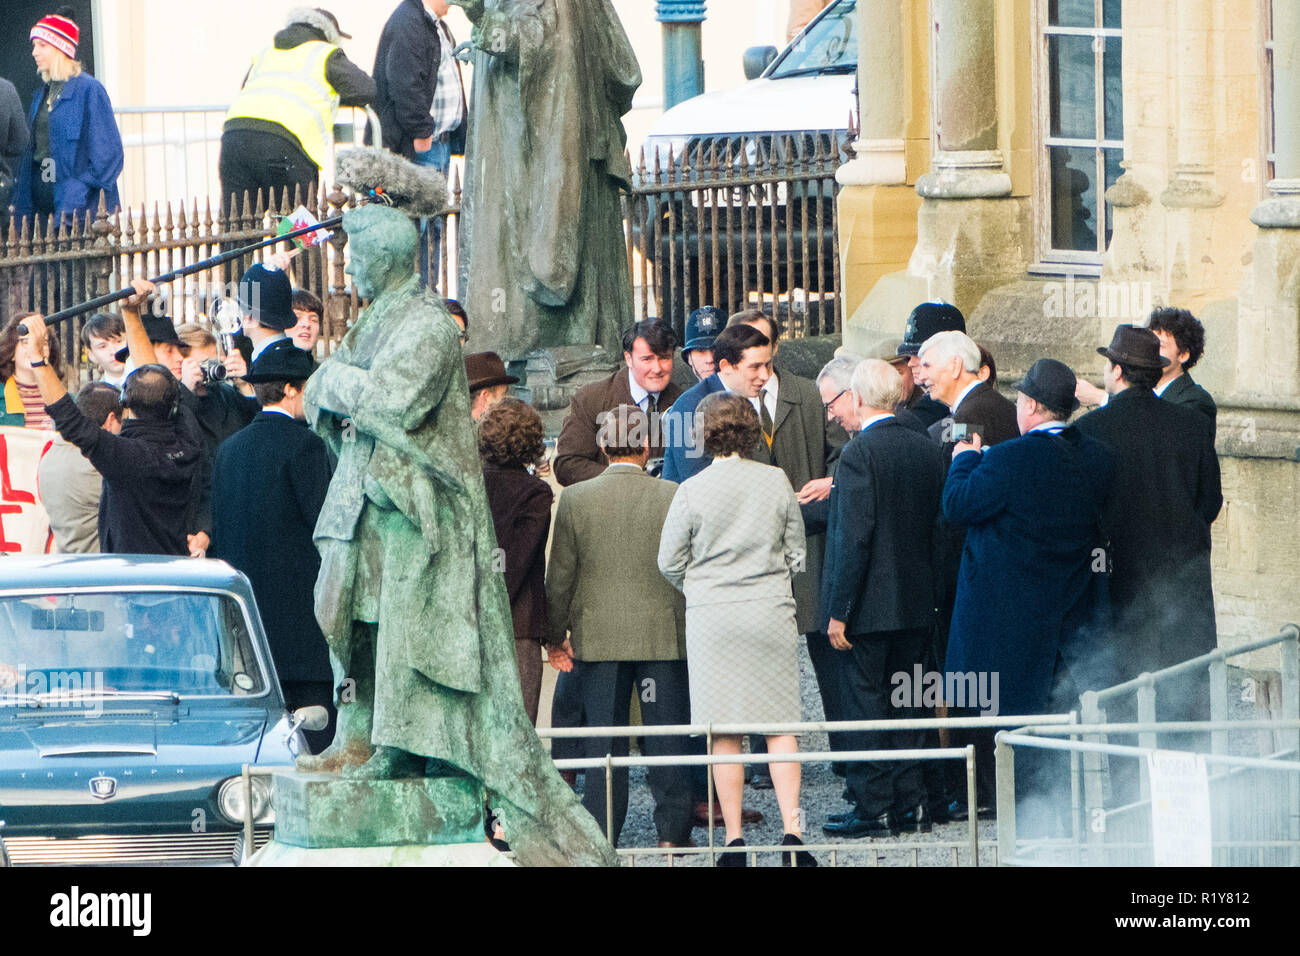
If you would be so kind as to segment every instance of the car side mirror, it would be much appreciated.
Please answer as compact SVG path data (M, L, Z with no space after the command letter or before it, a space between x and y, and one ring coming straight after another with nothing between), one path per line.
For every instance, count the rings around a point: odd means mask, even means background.
M749 80L757 79L763 73L776 57L778 52L776 46L755 46L745 50L743 56L743 67L745 76Z
M324 706L316 705L297 709L293 714L291 733L294 729L315 732L326 728L329 721L328 711Z

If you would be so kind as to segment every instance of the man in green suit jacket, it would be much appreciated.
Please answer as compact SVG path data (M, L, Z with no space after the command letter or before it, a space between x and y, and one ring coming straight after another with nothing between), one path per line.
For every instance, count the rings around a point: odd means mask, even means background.
M610 465L598 476L567 487L559 498L546 581L551 634L549 660L563 671L571 662L588 726L624 726L628 723L631 693L637 693L645 725L687 724L690 716L685 649L685 599L658 571L657 557L663 523L678 487L675 483L651 477L644 470L650 454L650 416L634 405L622 404L602 418L597 439ZM690 775L685 767L654 767L648 772L661 846L689 845L692 815ZM582 803L598 821L604 821L606 804L604 771L588 769ZM618 769L614 781L612 838L616 845L628 804L627 770ZM652 736L644 738L647 756L688 753L685 738ZM627 755L629 741L625 738L590 738L587 756Z

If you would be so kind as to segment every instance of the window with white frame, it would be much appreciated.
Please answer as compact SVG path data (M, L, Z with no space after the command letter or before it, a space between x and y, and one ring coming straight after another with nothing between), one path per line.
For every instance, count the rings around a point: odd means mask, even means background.
M1112 236L1111 208L1105 202L1104 191L1120 177L1123 154L1123 136L1121 0L1040 0L1038 14L1040 37L1037 69L1039 113L1037 127L1039 134L1038 194L1047 200L1039 206L1038 240L1040 261L1085 264L1098 264Z

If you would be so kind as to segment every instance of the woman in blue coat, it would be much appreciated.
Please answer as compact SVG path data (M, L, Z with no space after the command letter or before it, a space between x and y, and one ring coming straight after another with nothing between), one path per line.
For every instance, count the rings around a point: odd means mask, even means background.
M76 58L79 30L75 22L65 16L51 15L42 18L32 30L33 56L44 84L36 93L28 116L32 136L18 168L14 202L19 217L33 214L80 221L98 210L101 194L110 213L120 206L116 182L123 169L123 148L111 102L102 84L84 71Z

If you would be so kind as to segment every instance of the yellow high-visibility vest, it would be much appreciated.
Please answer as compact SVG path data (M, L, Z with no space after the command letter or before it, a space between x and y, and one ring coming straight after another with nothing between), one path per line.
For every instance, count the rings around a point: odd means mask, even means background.
M308 41L290 49L268 48L256 57L245 84L227 114L226 119L252 118L276 123L284 127L297 138L304 151L319 167L323 167L333 136L333 122L341 99L326 78L326 60L337 47L321 41Z

